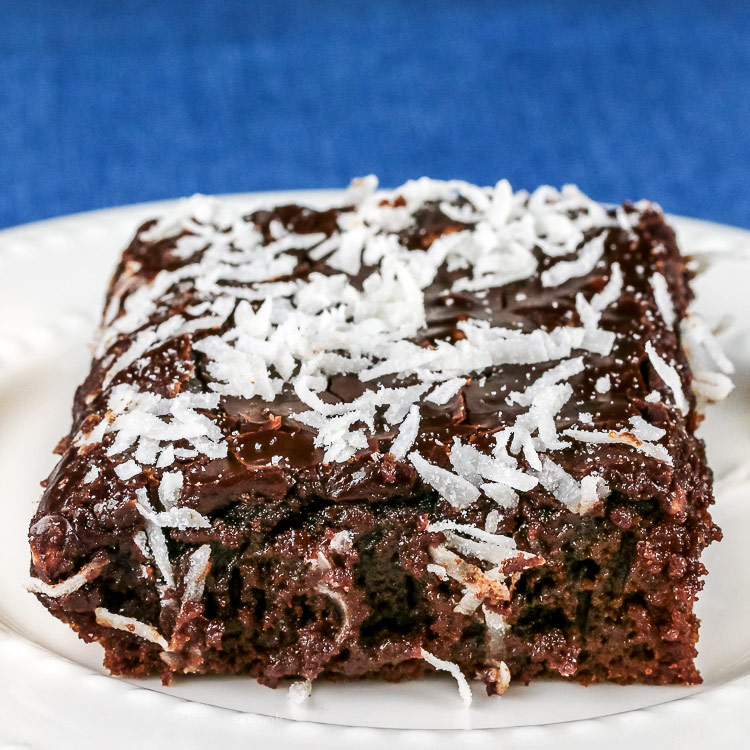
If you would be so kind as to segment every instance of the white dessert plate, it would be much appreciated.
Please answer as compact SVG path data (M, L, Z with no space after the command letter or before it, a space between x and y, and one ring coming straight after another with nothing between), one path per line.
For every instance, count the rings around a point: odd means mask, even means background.
M717 477L715 519L724 530L724 541L711 547L704 557L710 573L697 607L702 623L698 662L705 682L696 687L590 686L542 681L528 687L513 685L503 698L487 698L476 684L472 707L464 708L449 677L395 685L373 682L346 684L314 683L312 699L297 708L289 703L286 690L269 690L244 677L202 677L179 679L166 689L156 679L124 680L107 677L101 666L101 648L81 642L67 627L50 616L24 587L28 574L27 525L40 493L39 483L54 465L53 446L68 429L73 392L88 368L87 342L97 321L106 284L120 252L140 222L159 213L168 203L119 208L55 219L0 232L0 624L0 748L143 748L266 747L285 748L382 747L387 744L436 750L470 740L472 747L570 748L606 742L610 750L640 745L645 748L679 741L683 748L713 747L750 738L750 559L746 542L750 537L750 231L674 217L683 249L712 260L695 282L697 308L708 320L725 328L720 339L737 368L735 391L727 402L712 408L701 430ZM227 196L230 204L249 208L282 200L322 205L336 198L335 192Z

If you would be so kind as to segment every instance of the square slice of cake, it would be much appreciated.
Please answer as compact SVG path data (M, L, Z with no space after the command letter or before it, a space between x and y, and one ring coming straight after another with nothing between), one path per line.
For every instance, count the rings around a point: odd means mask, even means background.
M594 202L572 186L513 192L505 180L491 188L421 179L386 192L369 177L355 182L338 206L324 210L276 204L244 215L199 195L140 227L112 277L90 373L75 395L71 428L30 527L32 590L50 611L106 650L105 665L113 674L240 673L273 687L290 679L417 678L435 669L450 671L468 698L468 679L482 679L491 694L541 676L584 682L691 684L701 681L694 664L698 626L693 607L705 573L700 552L721 534L709 515L713 489L703 444L694 434L705 404L730 392L729 365L699 318L688 315L690 271L658 207L648 203L611 207Z

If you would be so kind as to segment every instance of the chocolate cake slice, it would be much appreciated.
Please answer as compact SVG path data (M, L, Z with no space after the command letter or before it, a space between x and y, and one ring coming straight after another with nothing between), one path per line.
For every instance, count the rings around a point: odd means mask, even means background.
M721 534L710 518L711 476L696 429L705 403L728 395L730 366L699 319L688 315L690 272L659 209L651 203L604 207L571 186L514 192L504 180L492 188L422 179L385 192L370 178L355 182L340 206L323 210L284 204L242 215L199 195L139 229L113 276L89 374L75 396L72 426L30 526L32 590L48 610L106 650L105 665L115 675L245 673L272 687L292 677L299 697L315 678L415 679L435 669L449 670L469 699L468 679L482 679L490 693L502 693L510 681L552 677L581 682L692 684L701 681L694 665L699 624L692 610L705 573L700 552Z

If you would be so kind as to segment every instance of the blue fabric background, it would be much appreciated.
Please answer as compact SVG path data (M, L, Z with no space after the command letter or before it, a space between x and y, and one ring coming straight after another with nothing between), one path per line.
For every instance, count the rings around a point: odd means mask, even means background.
M0 227L70 212L192 193L345 186L352 176L376 171L386 186L424 174L490 183L506 175L516 187L575 182L601 200L650 197L671 211L750 227L750 2L629 2L442 1L191 1L0 0Z

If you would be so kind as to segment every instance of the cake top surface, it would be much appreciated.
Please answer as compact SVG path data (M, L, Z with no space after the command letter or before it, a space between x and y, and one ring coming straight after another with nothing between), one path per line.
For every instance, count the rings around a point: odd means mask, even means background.
M385 191L370 177L354 182L340 207L324 210L282 205L240 216L215 199L195 196L143 227L124 254L110 289L91 373L77 395L72 436L56 476L68 475L64 494L51 480L44 505L49 509L106 496L115 514L118 498L162 527L195 528L210 524L205 515L243 496L272 502L290 495L337 501L408 498L418 486L432 487L457 513L479 501L496 503L499 514L513 509L521 492L586 513L614 490L636 499L670 493L675 467L688 443L691 414L691 373L679 342L689 337L703 370L729 370L701 322L685 317L687 272L656 206L646 203L609 208L591 200L573 186L513 192L506 180L492 188L422 179ZM727 389L723 375L714 375L707 388Z

